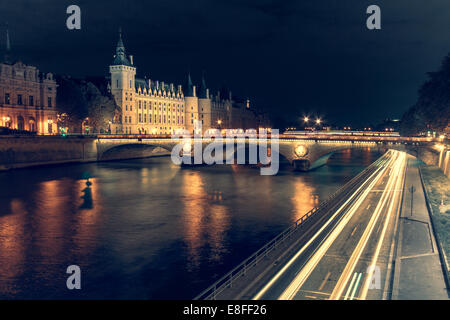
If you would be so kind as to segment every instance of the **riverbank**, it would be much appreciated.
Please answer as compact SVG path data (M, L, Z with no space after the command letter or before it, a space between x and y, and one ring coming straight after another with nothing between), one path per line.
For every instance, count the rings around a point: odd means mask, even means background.
M12 169L59 165L73 163L86 163L102 161L120 160L151 157L171 154L166 150L158 147L148 146L150 147L133 144L123 146L114 149L105 156L100 159L98 153L98 139L94 136L27 136L16 135L12 136L0 136L0 172Z
M450 179L437 166L421 165L420 170L426 193L427 198L432 212L432 221L437 237L443 253L447 272L447 279L449 279L448 269L448 258L450 255Z

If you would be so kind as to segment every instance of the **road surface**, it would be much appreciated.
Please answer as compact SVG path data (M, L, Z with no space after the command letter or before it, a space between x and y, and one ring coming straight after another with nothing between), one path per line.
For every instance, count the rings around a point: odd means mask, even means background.
M346 300L359 299L385 299L390 290L392 262L394 252L393 239L397 226L398 216L401 205L406 166L406 153L390 150L385 157L386 161L382 162L377 169L367 180L345 203L340 206L329 220L311 238L306 244L302 245L287 263L269 280L258 291L252 299L280 299L284 300L299 299L342 299Z

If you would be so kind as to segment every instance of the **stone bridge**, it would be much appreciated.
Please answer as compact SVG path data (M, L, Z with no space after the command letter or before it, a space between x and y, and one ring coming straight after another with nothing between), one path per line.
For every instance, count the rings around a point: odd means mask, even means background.
M164 152L169 153L179 141L164 137L98 135L100 136L72 136L68 137L54 136L8 136L0 137L0 170L41 165L75 162L103 161L147 157ZM279 155L293 165L296 169L306 171L322 166L335 151L351 148L369 148L376 149L382 152L390 148L405 151L428 164L438 165L447 176L450 174L450 148L448 142L427 138L418 138L344 137L318 137L304 139L280 134L279 141ZM243 140L243 146L235 144L234 153L241 148L249 148L249 138L237 138ZM202 143L203 148L212 141L207 140Z
M325 164L334 152L350 148L370 148L383 152L389 149L394 149L406 152L418 158L428 164L440 165L448 161L448 157L442 155L442 150L436 142L430 139L393 138L385 139L362 139L358 137L353 139L348 138L344 139L301 139L281 135L278 140L279 144L279 155L291 163L295 169L302 171L312 170ZM98 161L117 159L116 158L124 158L123 152L129 152L133 148L132 157L146 156L145 154L151 155L154 149L163 149L170 153L172 148L181 141L168 138L120 138L107 137L98 139L97 145ZM249 142L260 144L265 143L257 139L241 138L234 139L234 154L241 148L249 149ZM202 148L214 141L204 139L202 142ZM271 142L269 138L267 143L270 148ZM142 150L141 154L135 150Z

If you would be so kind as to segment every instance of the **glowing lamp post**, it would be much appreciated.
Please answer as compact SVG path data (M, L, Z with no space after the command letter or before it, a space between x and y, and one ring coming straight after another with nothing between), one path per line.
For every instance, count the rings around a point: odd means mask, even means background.
M5 115L2 119L4 123L5 128L6 126L6 124L10 121L10 117L6 116Z

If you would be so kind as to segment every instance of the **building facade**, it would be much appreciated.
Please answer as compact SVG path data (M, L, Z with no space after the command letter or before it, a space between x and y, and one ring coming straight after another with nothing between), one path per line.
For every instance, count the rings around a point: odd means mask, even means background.
M56 96L57 86L55 79L51 73L43 74L36 67L26 65L19 61L14 62L11 58L11 49L8 29L7 31L5 60L0 65L0 126L11 129L24 130L41 134L57 134L57 128Z
M242 128L243 129L252 128L256 129L262 125L268 127L267 118L250 108L250 103L248 98L244 104L233 101L231 91L225 99L219 92L213 97L207 87L204 74L199 89L193 82L189 73L187 77L187 81L184 91L181 85L168 84L163 81L156 81L149 79L136 77L136 69L132 55L127 56L123 42L120 31L113 62L109 67L110 75L109 89L121 111L121 116L111 126L111 133L140 134L170 134L186 130L192 134L201 122L203 131L210 129Z

